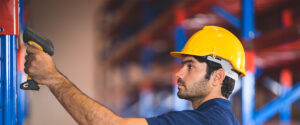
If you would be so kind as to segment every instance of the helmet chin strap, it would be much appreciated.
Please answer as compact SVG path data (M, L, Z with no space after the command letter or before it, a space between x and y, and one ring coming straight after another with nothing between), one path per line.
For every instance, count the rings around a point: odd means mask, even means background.
M231 69L233 69L233 68L231 64L227 61L221 58L217 58L219 59L213 57L209 55L208 57L207 55L207 60L211 60L209 61L215 62L219 64L221 64L222 67L225 71L225 75L235 80L235 83L238 79L238 73L237 73Z

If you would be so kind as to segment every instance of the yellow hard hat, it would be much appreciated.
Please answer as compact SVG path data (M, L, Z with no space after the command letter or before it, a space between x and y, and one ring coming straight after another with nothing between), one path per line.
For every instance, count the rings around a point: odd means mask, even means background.
M228 61L236 71L240 72L240 77L242 77L246 75L245 70L245 53L242 45L238 38L229 31L221 27L215 26L205 26L203 29L195 33L187 42L181 52L171 52L170 55L179 58L183 58L184 56L183 55L203 56L207 56L211 55L213 57L218 57Z

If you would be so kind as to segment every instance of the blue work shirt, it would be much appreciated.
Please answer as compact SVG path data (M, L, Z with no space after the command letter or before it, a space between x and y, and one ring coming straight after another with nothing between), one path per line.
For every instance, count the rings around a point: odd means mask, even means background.
M209 100L200 105L197 109L193 110L175 111L170 112L165 114L150 118L146 119L149 125L239 125L239 123L232 111L231 108L231 103L229 100L218 98L210 100Z

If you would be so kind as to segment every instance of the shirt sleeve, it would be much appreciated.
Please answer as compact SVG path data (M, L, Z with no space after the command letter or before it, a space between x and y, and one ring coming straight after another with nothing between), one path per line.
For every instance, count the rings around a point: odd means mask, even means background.
M172 112L171 112L161 115L155 117L147 118L146 119L149 125L186 125L205 125L209 124L209 123L208 119L204 118L206 117L199 114L187 111L183 111L179 112L178 111L174 111Z
M174 117L173 113L175 112L171 112L161 115L155 117L147 118L146 119L149 125L175 125L175 121L176 121L174 118Z

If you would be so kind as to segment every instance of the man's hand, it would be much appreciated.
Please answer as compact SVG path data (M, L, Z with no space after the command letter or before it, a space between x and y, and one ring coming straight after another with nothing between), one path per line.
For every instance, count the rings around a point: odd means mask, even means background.
M54 84L59 83L59 78L62 77L60 73L57 70L53 61L52 57L46 53L30 45L29 45L27 49L27 54L25 58L26 62L25 63L25 73L26 73L35 81L41 84L49 86Z

